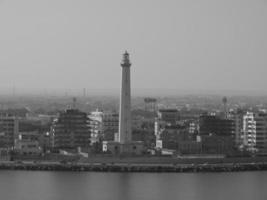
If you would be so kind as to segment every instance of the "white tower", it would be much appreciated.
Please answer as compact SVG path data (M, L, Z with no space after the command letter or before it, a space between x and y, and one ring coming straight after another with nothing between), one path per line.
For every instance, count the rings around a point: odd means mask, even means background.
M120 103L119 124L119 130L118 141L122 144L128 143L131 142L131 96L130 75L130 68L131 64L129 59L129 55L126 51L123 55L123 59L121 65L122 69L121 80L121 86Z
M135 154L136 155L141 155L145 152L144 143L141 141L132 141L131 117L131 97L130 74L130 68L131 64L130 62L129 55L126 51L123 55L123 57L121 65L122 69L121 80L120 106L119 117L119 132L120 133L116 134L115 141L103 141L103 145L102 148L103 152L110 152L115 155L124 154L131 155Z

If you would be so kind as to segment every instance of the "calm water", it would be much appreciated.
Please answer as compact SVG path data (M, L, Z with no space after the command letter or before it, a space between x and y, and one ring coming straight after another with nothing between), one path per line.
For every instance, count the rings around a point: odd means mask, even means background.
M220 173L186 174L162 173L158 174L154 173L98 173L84 172L80 173L64 172L7 171L0 171L0 200L82 200L86 199L95 200L171 200L175 199L186 200L213 200L217 199L222 200L238 199L247 200L267 200L267 172L251 172L229 173Z

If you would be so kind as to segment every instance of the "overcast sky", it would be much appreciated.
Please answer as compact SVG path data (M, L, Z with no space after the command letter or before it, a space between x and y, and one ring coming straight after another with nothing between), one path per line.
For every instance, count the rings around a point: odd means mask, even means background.
M184 90L267 90L267 0L135 0L13 0L0 0L0 87L35 88L76 88L107 89L120 87L120 65L122 54L127 48L130 54L132 63L131 71L133 88L162 88Z

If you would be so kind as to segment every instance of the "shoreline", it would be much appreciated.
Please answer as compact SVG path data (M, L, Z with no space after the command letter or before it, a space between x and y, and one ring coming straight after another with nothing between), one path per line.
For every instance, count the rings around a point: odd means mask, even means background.
M267 162L259 163L234 163L206 164L208 163L200 164L162 164L149 164L127 163L70 163L64 164L56 162L42 162L38 163L30 162L7 162L3 163L0 163L0 170L15 170L38 171L55 171L90 172L135 172L151 172L181 173L195 173L210 172L214 173L223 172L233 172L256 171L267 171Z

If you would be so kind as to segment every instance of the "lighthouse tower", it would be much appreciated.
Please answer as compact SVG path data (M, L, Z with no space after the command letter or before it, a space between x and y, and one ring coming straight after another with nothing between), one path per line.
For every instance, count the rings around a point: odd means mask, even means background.
M123 55L121 66L121 87L120 96L119 119L119 132L115 134L115 141L103 141L103 145L102 147L103 152L109 152L114 154L141 155L144 151L144 145L142 141L132 141L131 115L131 94L130 73L130 69L131 65L129 55L127 51Z
M121 88L120 99L119 128L118 141L122 144L128 143L131 142L131 96L130 75L130 68L131 64L129 59L129 55L127 51L123 54L123 57L121 65L122 68L121 73Z

